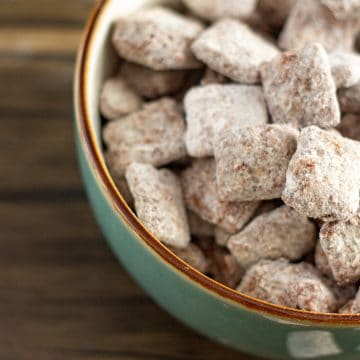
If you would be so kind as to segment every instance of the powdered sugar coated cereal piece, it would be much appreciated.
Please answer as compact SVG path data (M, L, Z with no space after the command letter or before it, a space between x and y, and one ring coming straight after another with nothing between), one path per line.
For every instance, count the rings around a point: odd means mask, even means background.
M242 128L266 123L268 119L266 107L261 87L257 86L225 84L226 85L214 84L204 86L194 87L187 93L184 102L187 124L187 129L185 135L185 141L188 153L192 156L197 157L201 157L213 155L213 145L215 133L234 126Z
M286 183L282 198L287 205L292 207L300 213L313 218L320 218L327 221L347 219L354 215L358 208L359 204L360 174L359 170L360 160L358 146L355 142L311 125L303 129L298 140L297 150L290 162L286 176Z
M212 69L234 80L242 83L253 84L260 81L259 68L262 62L271 60L274 56L278 54L276 47L251 30L247 25L235 20L229 19L225 19L216 23L203 32L192 44L192 49L197 58L204 62Z
M241 279L245 272L245 270L238 264L236 260L226 249L216 246L214 249L211 259L211 267L210 271L214 278L214 279L227 286L234 288L238 285Z
M166 244L179 248L186 248L190 241L190 234L182 194L180 182L177 178L170 170L166 169L157 170L151 164L131 163L126 170L126 178L135 201L135 207L138 218L142 221L149 231L153 233L158 239Z
M360 113L358 114L348 114L344 115L339 126L337 128L343 136L350 138L357 141L360 141Z
M197 245L193 243L189 243L188 247L183 248L179 248L171 247L170 249L179 257L188 264L193 267L200 272L204 273L208 272L210 267L210 263L201 249Z
M324 275L330 278L333 278L331 268L326 255L323 249L322 248L320 241L318 241L316 246L315 249L314 257L315 263L316 268Z
M360 55L353 53L349 53L338 51L329 54L329 60L331 71L333 77L337 88L344 87L350 87L354 85L360 81Z
M103 133L104 140L108 147L107 158L114 173L119 176L123 175L127 165L132 162L136 161L151 164L155 166L160 166L182 158L187 154L183 140L185 125L183 117L179 111L175 101L168 98L165 98L148 104L142 109L116 121L111 122L105 126Z
M296 1L290 12L279 38L279 46L286 50L300 48L311 42L316 41L322 44L327 51L332 51L337 49L341 49L347 51L351 51L354 43L357 30L355 25L350 21L336 19L331 11L318 0L303 0Z
M188 18L169 9L159 7L155 7L137 12L125 18L120 18L116 23L113 35L113 43L119 55L125 59L156 70L165 70L178 69L197 68L202 66L200 62L196 60L190 50L190 44L199 34L203 28L201 23L193 19Z
M261 215L252 220L243 230L236 234L231 236L227 242L227 246L231 253L237 260L242 267L247 268L257 262L262 258L275 259L282 257L292 260L297 260L313 249L316 237L316 226L306 217L299 214L294 210L286 206L281 207Z
M137 110L141 107L142 103L141 97L124 79L119 76L108 79L105 82L102 88L100 98L100 111L107 119L112 120L120 117Z
M121 68L121 75L143 96L150 99L173 93L181 89L185 81L188 71L184 70L178 70L156 71L147 68L133 63L125 62Z
M242 280L237 290L246 294L271 303L275 304L308 311L327 312L331 312L336 310L338 306L338 300L331 289L326 283L319 272L311 264L303 262L295 264L291 264L286 260L282 258L275 260L261 260L247 271Z
M358 0L321 0L321 1L333 14L336 18L341 19L352 19L357 20L360 16L360 1Z
M192 235L199 236L207 236L211 237L214 236L215 229L214 225L209 223L205 221L199 216L197 214L190 210L187 211L187 212L189 227L190 225L190 231Z
M248 17L255 9L257 0L244 0L240 1L236 0L214 0L210 1L206 0L183 0L185 4L193 13L202 18L206 20L213 21L226 17L231 17L238 18L242 19Z
M248 201L279 198L284 190L286 171L291 157L296 150L298 131L290 126L269 124L250 127L242 129L234 128L227 131L217 138L215 144L215 156L217 167L217 180L219 192L219 196L223 199L229 201Z
M355 113L359 114L360 112L360 82L358 82L358 83L352 86L352 87L339 89L338 94L340 105L342 112L349 113Z
M344 305L350 298L354 297L356 291L356 287L352 285L347 285L340 287L336 284L336 280L335 280L329 263L326 255L321 246L320 240L318 241L316 246L315 253L315 263L316 267L322 274L326 276L326 280L328 284L332 289L335 296L337 297L339 306Z
M216 182L215 161L211 158L199 159L193 161L192 165L184 170L181 175L183 189L185 202L188 208L197 213L200 217L206 221L220 226L224 229L230 232L234 232L241 229L245 224L249 220L259 204L258 202L231 202L221 201L218 196Z
M320 232L320 243L327 258L332 271L332 273L338 284L343 284L354 283L360 279L360 211L354 217L347 221L328 222L323 225Z
M336 93L336 87L331 72L326 52L320 44L316 43L312 43L299 50L290 51L283 53L275 58L270 62L262 65L261 70L265 98L274 123L286 123L291 124L297 127L302 127L314 124L326 128L333 127L339 124L340 120L340 113Z

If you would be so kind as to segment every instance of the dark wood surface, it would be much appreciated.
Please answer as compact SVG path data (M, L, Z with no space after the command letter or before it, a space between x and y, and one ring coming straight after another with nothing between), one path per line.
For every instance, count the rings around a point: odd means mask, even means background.
M9 360L38 359L175 359L250 359L245 356L215 344L184 327L156 305L132 280L114 258L96 224L83 192L74 151L72 120L72 82L75 54L83 24L93 4L94 0L1 0L0 5L0 256L0 359Z

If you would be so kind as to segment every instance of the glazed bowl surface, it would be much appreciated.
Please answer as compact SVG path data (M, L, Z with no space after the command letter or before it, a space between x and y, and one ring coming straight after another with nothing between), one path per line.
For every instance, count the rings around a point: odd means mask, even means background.
M160 305L179 320L201 333L219 342L248 353L273 359L360 359L360 315L323 314L307 312L274 305L246 296L222 285L198 272L179 259L147 231L124 201L115 186L105 165L101 140L101 121L98 109L100 87L106 77L113 73L118 60L110 41L110 35L113 24L117 18L126 16L140 8L158 3L176 5L179 0L103 0L98 2L87 24L79 51L75 75L74 99L75 115L75 129L79 162L89 200L99 224L112 250L127 270L151 297Z

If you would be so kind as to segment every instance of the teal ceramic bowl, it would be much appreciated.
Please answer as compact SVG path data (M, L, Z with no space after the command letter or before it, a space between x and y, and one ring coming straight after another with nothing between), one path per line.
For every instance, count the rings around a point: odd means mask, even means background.
M100 120L98 112L98 98L100 86L104 78L112 71L116 58L109 42L109 35L113 21L155 1L141 0L103 0L98 3L88 22L79 52L75 77L75 110L76 118L75 127L79 160L87 193L97 219L113 251L124 266L151 297L166 310L181 321L201 333L221 343L265 358L282 359L360 359L360 316L312 313L274 305L244 295L224 286L196 271L177 257L157 240L141 223L124 201L111 178L104 162L100 137ZM168 3L177 0L162 0Z

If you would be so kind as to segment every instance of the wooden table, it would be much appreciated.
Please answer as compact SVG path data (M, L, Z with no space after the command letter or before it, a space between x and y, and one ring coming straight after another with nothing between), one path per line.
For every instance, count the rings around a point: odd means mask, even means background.
M217 345L186 328L157 306L132 280L114 258L96 224L85 197L74 152L72 117L72 80L75 54L82 28L94 0L1 0L0 5L0 195L0 359L8 360L75 359L175 359L251 359Z

